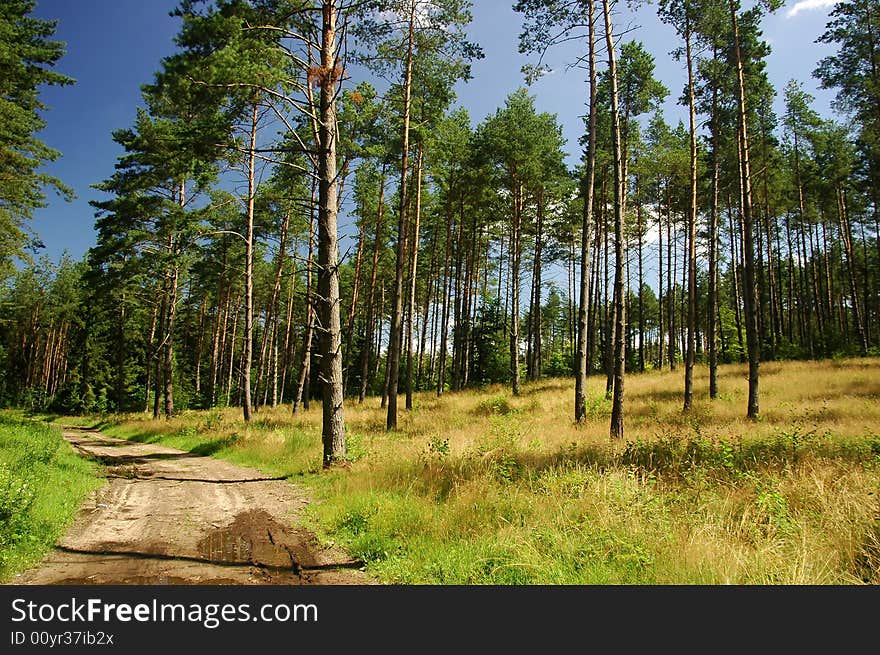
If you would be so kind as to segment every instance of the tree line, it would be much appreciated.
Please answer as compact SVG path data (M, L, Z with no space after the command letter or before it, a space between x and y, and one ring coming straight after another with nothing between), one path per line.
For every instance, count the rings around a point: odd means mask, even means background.
M180 21L175 53L162 61L131 126L112 133L123 152L111 177L96 184L106 198L94 202L96 242L82 261L32 261L14 270L14 257L28 258L28 218L44 202L42 177L38 164L58 156L32 136L40 128L38 85L73 82L50 70L63 54L52 23L31 18L32 1L4 3L1 37L24 53L3 82L0 211L4 227L0 399L4 404L69 412L142 411L169 417L184 408L240 407L246 422L262 409L288 403L294 413L321 399L325 465L345 459L345 405L380 397L391 431L397 427L400 394L408 411L418 390L441 394L492 383L509 384L513 393L542 376L575 377L573 421L587 419L587 376L605 375L613 437L624 437L626 372L682 367L682 410L693 407L695 363L709 366L708 397L717 397L719 363L749 363L748 417L758 418L761 361L876 354L880 332L880 139L880 6L869 0L839 2L819 40L837 48L813 73L824 88L835 89L842 122L820 116L798 80L783 88L784 114L776 115L760 21L778 2L742 6L737 0L661 0L656 12L679 36L673 52L687 78L679 100L688 118L670 126L660 109L671 91L655 78L654 57L641 42L615 32L620 16L612 0L519 0L514 7L524 20L519 49L536 61L524 71L529 82L544 73L546 53L562 43L578 42L580 55L571 65L586 71L584 134L579 144L567 144L556 115L539 111L528 88L519 89L479 123L456 103L454 85L469 78L482 49L467 38L471 4L465 0L308 1L304 0L183 0L174 12ZM582 163L568 167L567 147L578 147Z

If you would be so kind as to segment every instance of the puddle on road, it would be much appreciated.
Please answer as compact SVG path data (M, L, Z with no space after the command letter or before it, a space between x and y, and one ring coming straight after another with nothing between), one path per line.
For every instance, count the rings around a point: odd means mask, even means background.
M252 542L236 534L232 534L228 529L214 531L199 543L199 550L202 557L211 562L232 563L247 563L252 561Z
M201 557L210 562L232 564L251 564L272 567L297 569L316 565L313 540L309 534L304 531L297 531L286 528L267 512L263 510L254 510L238 514L233 522L228 526L211 531L197 544Z

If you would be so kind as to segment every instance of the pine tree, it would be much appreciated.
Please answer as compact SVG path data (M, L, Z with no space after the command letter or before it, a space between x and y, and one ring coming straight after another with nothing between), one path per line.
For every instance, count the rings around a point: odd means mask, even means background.
M52 187L68 200L74 193L59 180L41 170L44 164L57 160L61 153L48 146L36 136L47 124L41 113L48 109L40 99L40 90L44 85L61 86L73 84L73 79L52 69L64 55L64 43L52 40L57 22L42 20L31 15L35 6L34 0L8 0L0 4L0 140L0 235L0 277L9 274L14 257L27 257L27 252L40 246L38 237L30 232L28 223L36 209L46 206L45 186Z

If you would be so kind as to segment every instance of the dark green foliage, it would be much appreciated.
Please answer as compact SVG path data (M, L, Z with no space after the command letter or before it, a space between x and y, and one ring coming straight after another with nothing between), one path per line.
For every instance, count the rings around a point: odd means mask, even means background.
M72 79L51 69L64 54L64 44L53 40L55 22L41 20L30 15L35 7L33 0L5 0L0 5L0 121L0 257L0 277L9 274L13 257L26 256L26 252L39 244L39 238L30 231L28 222L36 209L45 206L44 187L49 186L70 199L73 192L55 178L40 170L45 163L56 160L61 154L35 137L47 125L41 112L48 109L39 98L42 85L66 85L74 83Z
M174 54L162 62L130 127L112 133L124 151L112 176L96 186L108 195L95 203L97 241L83 262L25 264L0 290L0 404L75 413L149 410L168 379L177 409L242 403L247 224L253 220L253 403L292 402L306 358L303 341L318 273L308 227L316 215L314 123L302 109L320 76L298 36L313 35L318 13L296 0L182 2L175 14L181 21ZM417 160L422 155L417 269L410 272L413 250L403 254L403 302L413 293L413 388L422 391L511 382L511 332L518 320L518 366L528 378L573 374L583 200L575 186L585 172L566 170L563 135L554 115L537 111L538 99L522 88L476 127L465 109L454 107L454 81L468 78L480 49L466 37L470 2L399 0L359 4L349 23L350 47L365 65L394 79L385 93L364 81L344 89L338 98L339 168L343 203L340 277L346 393L383 394L400 216L406 231L415 227ZM785 88L785 112L777 117L765 63L770 50L761 33L762 6L739 12L751 157L759 344L762 360L806 359L876 352L880 338L880 258L876 138L876 3L850 0L837 4L822 40L838 50L819 64L817 75L853 120L846 125L821 118L796 82ZM629 371L681 362L688 291L683 283L685 218L689 210L689 135L685 124L667 125L658 107L669 91L653 78L654 56L683 56L682 42L670 44L668 53L649 53L638 40L621 43L618 79L626 174L627 362ZM719 307L715 319L718 362L742 362L745 356L743 229L737 145L737 90L729 2L672 0L661 4L661 17L691 31L696 79L696 110L703 129L698 145L696 324L696 362L706 362L709 282L705 271L710 216L717 218ZM32 138L43 125L38 86L71 82L51 69L64 48L51 40L54 24L29 18L33 2L10 0L0 9L0 61L11 71L0 80L0 270L28 244L27 217L42 202L39 166L58 155ZM605 368L613 306L614 236L610 234L613 191L609 78L599 66L596 172L589 269L588 359L595 374ZM519 49L538 56L527 76L545 72L544 52L562 40L586 38L587 2L516 1L525 22ZM402 50L413 6L417 15L411 88L411 131L406 205L401 206ZM260 127L252 217L240 174L249 166L246 139L256 102ZM321 381L315 357L303 393L318 399ZM517 266L520 306L512 308L513 266ZM657 274L662 237L663 279Z

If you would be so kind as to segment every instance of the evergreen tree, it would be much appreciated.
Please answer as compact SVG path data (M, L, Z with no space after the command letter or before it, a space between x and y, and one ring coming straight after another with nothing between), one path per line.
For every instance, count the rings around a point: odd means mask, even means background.
M45 187L52 187L67 199L72 198L73 192L57 179L41 170L42 166L57 159L61 153L47 145L36 136L47 124L41 113L48 109L40 99L40 90L44 85L59 86L74 84L73 79L52 69L64 53L64 43L52 40L57 22L42 20L31 15L35 6L34 0L8 0L0 4L0 138L0 248L0 279L11 272L13 259L17 257L27 258L27 252L40 246L39 238L31 232L28 223L35 210L46 205Z

